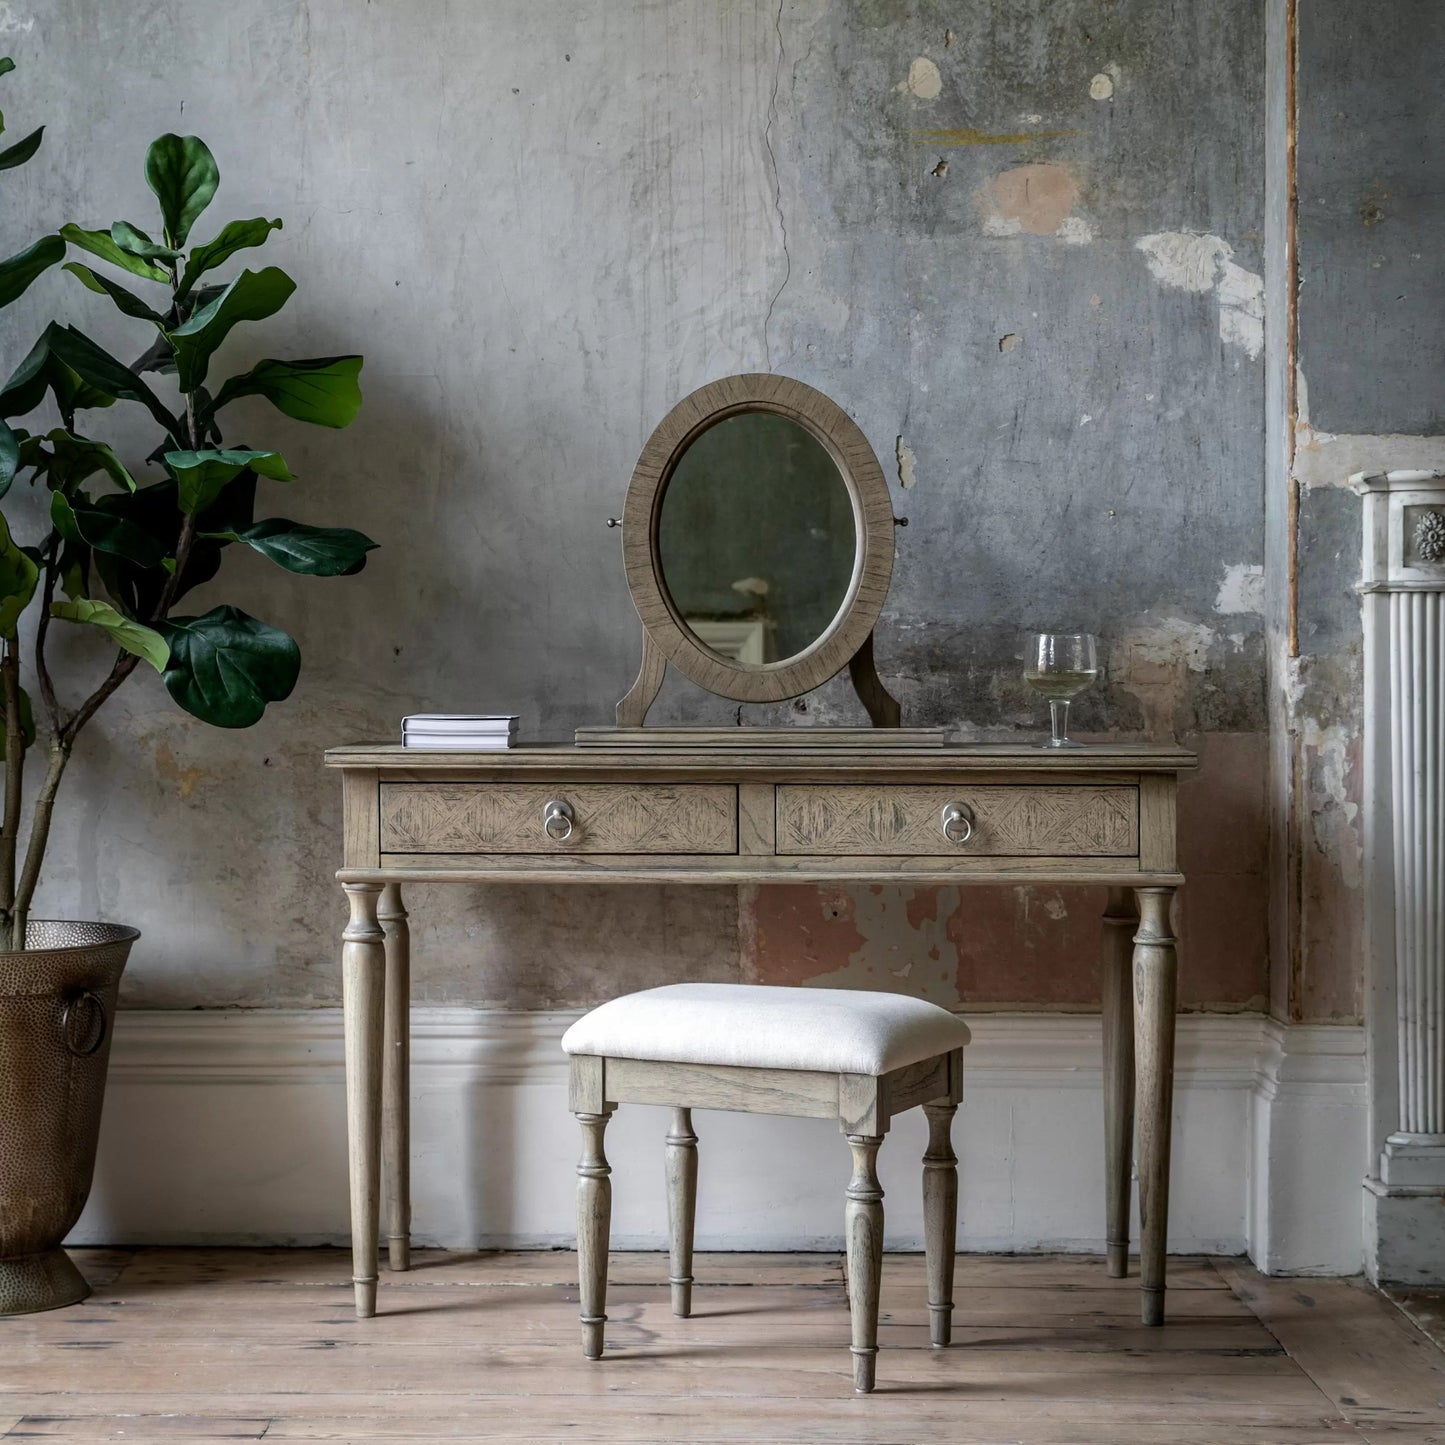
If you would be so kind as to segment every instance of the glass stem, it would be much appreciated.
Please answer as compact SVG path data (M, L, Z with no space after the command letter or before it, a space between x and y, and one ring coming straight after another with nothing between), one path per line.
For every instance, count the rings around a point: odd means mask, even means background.
M1052 737L1051 741L1053 746L1064 746L1067 742L1067 733L1070 699L1050 699L1050 706Z

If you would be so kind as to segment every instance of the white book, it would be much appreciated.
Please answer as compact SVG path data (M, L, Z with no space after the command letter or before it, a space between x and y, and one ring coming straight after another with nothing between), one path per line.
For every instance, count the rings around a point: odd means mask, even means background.
M419 714L403 717L403 732L481 733L516 732L519 722L518 715Z
M464 751L495 751L508 750L514 743L506 734L492 736L453 734L428 736L408 735L404 737L403 744L406 748L413 749Z

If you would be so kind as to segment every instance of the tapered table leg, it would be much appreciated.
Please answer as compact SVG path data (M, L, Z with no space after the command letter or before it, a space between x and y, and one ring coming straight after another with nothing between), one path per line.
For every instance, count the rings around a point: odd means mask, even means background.
M410 948L408 916L398 884L385 884L382 890L378 918L385 935L385 1037L383 1070L382 1147L382 1173L390 1270L405 1271L410 1269L410 1143L409 1070Z
M1102 1016L1105 1135L1107 1272L1113 1278L1126 1276L1130 1237L1135 1093L1135 1061L1132 968L1133 942L1140 916L1130 889L1111 887L1103 920L1102 973Z
M691 1313L691 1298L693 1283L693 1249L697 1180L697 1137L693 1130L690 1108L677 1107L672 1110L672 1124L666 1139L666 1183L668 1203L670 1247L669 1274L672 1311L677 1318L688 1318Z
M384 936L376 915L381 884L343 883L350 907L350 919L343 934L342 965L353 1266L356 1312L361 1319L375 1315L378 1267L381 1094L385 959Z
M846 1190L845 1227L853 1363L855 1390L860 1393L872 1392L875 1382L884 1223L883 1204L884 1192L877 1176L876 1161L882 1136L847 1135L853 1158L853 1173Z
M1133 956L1136 1055L1138 1075L1138 1142L1141 1248L1141 1317L1145 1325L1161 1325L1164 1317L1177 974L1176 940L1171 932L1170 911L1175 889L1166 887L1136 889L1141 916Z
M580 1297L580 1313L585 1359L601 1359L604 1343L611 1204L610 1167L605 1156L603 1138L611 1113L611 1109L601 1113L579 1112L575 1116L583 1129L583 1151L577 1167L578 1181L578 1254Z
M930 1338L933 1347L947 1347L951 1340L951 1321L955 1267L958 1186L957 1157L951 1144L951 1129L957 1107L952 1101L924 1104L930 1137L923 1161L923 1199Z

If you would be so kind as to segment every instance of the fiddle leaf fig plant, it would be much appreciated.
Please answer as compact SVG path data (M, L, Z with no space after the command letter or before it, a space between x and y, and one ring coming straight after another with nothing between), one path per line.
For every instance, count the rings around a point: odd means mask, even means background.
M192 234L217 192L220 172L209 148L196 137L168 134L152 143L145 160L145 179L160 209L157 237L125 219L95 230L71 223L0 264L0 306L14 300L43 272L58 263L88 292L106 299L146 333L137 359L128 366L75 326L51 323L0 391L0 500L20 477L50 494L42 533L26 545L13 538L10 518L0 511L0 674L4 707L4 809L0 837L0 947L21 948L46 849L57 791L81 731L138 666L154 667L177 705L210 725L247 728L293 690L300 670L300 648L283 630L227 604L198 615L177 615L182 598L216 576L227 548L244 545L292 574L323 577L354 575L376 544L361 532L256 515L258 484L297 482L280 451L224 440L224 411L242 397L261 397L289 418L325 427L347 427L359 409L361 356L261 360L240 374L217 381L211 373L217 351L235 328L273 317L295 292L295 282L276 266L244 268L227 280L216 274L240 253L260 247L283 222L262 217L227 222L210 239L191 245ZM160 475L136 474L111 445L82 429L79 417L122 403L142 407L162 435L147 461ZM109 669L79 702L63 702L49 651L53 624L78 627L111 657ZM27 754L40 737L47 755L21 864L19 842ZM39 604L28 652L39 706L21 684L21 618L34 600ZM10 424L48 403L61 424L32 431ZM28 158L40 143L40 131L0 154L0 170ZM68 247L84 257L65 261Z

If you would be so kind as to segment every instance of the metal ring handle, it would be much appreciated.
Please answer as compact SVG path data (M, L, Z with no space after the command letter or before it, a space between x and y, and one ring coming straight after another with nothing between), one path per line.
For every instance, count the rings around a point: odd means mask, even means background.
M546 804L543 811L543 828L548 838L554 841L561 842L570 838L574 830L574 812L570 804L563 799L553 799Z
M108 1033L109 1021L104 1002L98 994L91 990L84 990L67 998L62 1007L60 1022L62 1038L69 1052L76 1057L88 1057L95 1054L104 1043ZM87 1017L90 1021L79 1045L73 1035L71 1027L73 1012L81 1004L88 1004Z
M967 843L973 837L974 825L972 810L964 803L954 802L948 804L942 809L941 824L943 835L949 842L960 845Z

